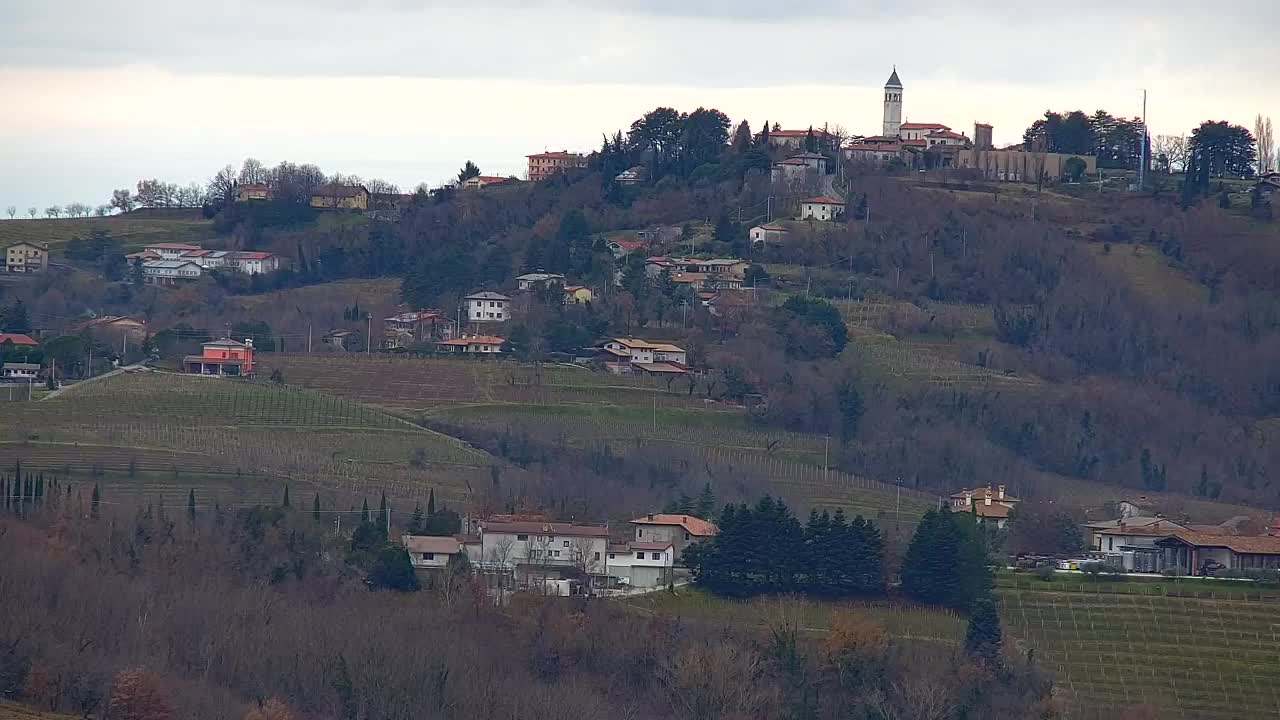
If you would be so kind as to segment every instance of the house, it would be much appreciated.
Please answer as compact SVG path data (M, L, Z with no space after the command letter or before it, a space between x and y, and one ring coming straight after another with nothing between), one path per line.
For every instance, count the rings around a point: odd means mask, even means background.
M40 344L28 335L21 333L0 333L0 346L10 342L17 347L33 348Z
M970 141L965 135L948 130L939 130L930 133L924 136L929 148L940 145L945 146L954 146L961 147L969 145Z
M585 524L573 522L513 520L480 520L478 524L478 551L469 548L467 552L477 552L481 559L473 564L482 571L510 575L522 586L539 586L546 581L557 579L576 580L589 587L603 585L607 577L606 560L609 536L608 525Z
M798 159L787 159L772 164L770 179L773 184L796 185L802 185L811 169L805 161Z
M712 522L687 514L670 514L656 513L629 521L635 530L635 541L640 542L648 542L671 543L674 549L676 561L680 559L685 548L692 544L712 537L718 533L718 527Z
M668 343L657 343L635 338L622 337L609 339L601 346L600 353L608 370L618 373L634 372L659 376L680 375L687 374L687 352L682 348Z
M615 259L624 257L636 251L648 248L648 243L642 240L616 240L608 243L607 246Z
M155 284L173 285L180 281L195 280L203 276L203 270L201 266L194 262L186 260L154 260L145 262L142 266L142 272L145 282Z
M267 184L255 183L249 183L238 185L236 202L263 201L268 201L273 199L274 193L271 187Z
M564 171L583 168L587 166L586 157L581 154L564 151L557 152L546 152L526 156L527 160L527 180L535 182L543 180Z
M1116 556L1113 564L1120 565L1131 571L1146 572L1157 572L1161 565L1162 550L1156 545L1157 541L1177 531L1188 531L1187 527L1162 517L1129 516L1114 520L1092 523L1085 526L1091 533L1090 546L1093 551Z
M495 355L502 353L503 344L507 341L503 338L489 335L464 335L458 338L443 340L436 343L437 351L444 352L466 354Z
M275 271L280 268L280 258L271 253L258 251L232 251L225 262L243 274L252 275Z
M461 187L468 190L477 190L487 186L500 184L509 180L510 178L502 176L491 176L477 175L462 182Z
M249 339L242 343L226 337L219 340L203 343L201 355L184 357L184 371L190 374L251 377L255 373L253 340Z
M1226 570L1280 570L1280 538L1273 534L1262 536L1247 536L1215 535L1175 529L1165 537L1155 541L1155 546L1161 550L1161 569L1174 568L1179 574L1195 576L1213 575Z
M864 142L847 146L844 150L844 156L851 162L873 165L884 165L899 161L905 161L905 152L904 147L901 143L879 144L869 144ZM925 141L921 141L922 146Z
M752 227L749 231L749 238L752 243L756 245L775 244L782 244L789 232L787 227L778 223L769 223Z
M768 135L769 148L784 148L796 150L804 150L810 131L820 146L829 146L836 141L835 136L821 129L810 130L771 130Z
M592 290L586 286L578 285L568 285L563 288L564 304L584 304L592 302L594 298Z
M798 161L808 168L814 170L820 175L827 175L828 160L826 156L820 153L810 152L805 152L788 157L787 161Z
M9 382L17 382L32 381L37 380L41 369L40 364L12 362L13 363L4 363L0 368L0 379Z
M331 183L317 188L311 193L310 206L314 208L325 209L341 209L368 210L370 201L370 192L362 185L344 185Z
M948 502L948 508L953 512L968 512L974 514L980 523L993 523L999 528L1004 528L1007 524L1012 510L1021 500L1007 493L1004 484L993 488L989 486L979 489L964 489L952 494Z
M8 273L35 273L47 270L49 261L49 250L47 244L22 241L7 246L5 254L5 268Z
M708 281L708 275L704 273L681 271L671 272L670 279L672 283L689 287L692 292L696 293L701 292Z
M347 351L349 343L354 343L358 337L352 331L335 329L325 334L321 339L322 344L338 351Z
M608 578L610 585L620 585L633 588L653 588L666 586L672 582L675 557L674 543L661 541L649 542L634 541L623 544L610 544L607 549L605 574Z
M903 140L927 140L928 136L933 134L949 132L952 131L950 127L940 123L921 123L905 122L900 125L899 132L899 138Z
M154 258L142 258L145 259L176 260L186 253L201 250L201 246L184 243L170 243L166 242L146 245L143 250L143 254L151 254Z
M405 312L384 319L382 348L387 349L405 349L412 346L440 339L447 339L452 336L452 324L441 312L433 310Z
M525 274L517 277L518 286L521 291L527 291L544 288L549 284L564 285L565 277L563 274L540 272L534 272Z
M707 259L685 258L672 258L673 261L688 271L706 274L716 280L735 279L739 280L743 279L750 265L747 261L735 258L715 258Z
M510 298L497 292L486 291L467 295L464 299L466 309L466 318L472 322L504 322L509 319L509 309Z
M839 200L825 196L819 196L806 199L801 202L801 210L800 219L805 220L831 221L844 214L845 203Z
M462 543L454 537L447 537L403 535L401 541L409 556L411 563L416 570L443 570L454 556L462 555L464 551Z
M644 166L634 166L616 175L614 179L619 185L628 186L636 185L642 183L646 176L646 171Z
M122 336L127 337L130 342L139 343L146 339L148 332L146 321L126 316L104 316L78 324L71 329L77 333L88 330L101 337L111 340Z

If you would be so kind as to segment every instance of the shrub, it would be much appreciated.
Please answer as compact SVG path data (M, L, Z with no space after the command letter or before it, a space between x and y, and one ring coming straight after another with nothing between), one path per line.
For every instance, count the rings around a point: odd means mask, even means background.
M1042 565L1034 569L1034 573L1037 578L1043 581L1052 582L1056 575L1055 568L1049 565Z

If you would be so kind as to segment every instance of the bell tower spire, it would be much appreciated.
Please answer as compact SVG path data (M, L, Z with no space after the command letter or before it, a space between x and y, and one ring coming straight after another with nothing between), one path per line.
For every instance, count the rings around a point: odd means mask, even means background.
M898 75L895 64L892 73L884 88L884 110L882 134L887 137L896 138L900 136L902 117L903 87Z

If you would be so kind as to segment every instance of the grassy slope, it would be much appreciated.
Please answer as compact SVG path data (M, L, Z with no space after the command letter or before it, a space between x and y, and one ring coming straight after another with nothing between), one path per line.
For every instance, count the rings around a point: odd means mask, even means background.
M0 720L71 720L77 716L49 713L44 712L30 707L4 701L0 701Z
M0 221L0 247L21 241L47 243L52 250L59 250L74 237L86 237L98 229L108 232L127 249L132 250L152 242L176 242L199 243L213 238L212 222L201 217L197 210L168 217L137 217L133 215L81 218L23 220L19 219Z

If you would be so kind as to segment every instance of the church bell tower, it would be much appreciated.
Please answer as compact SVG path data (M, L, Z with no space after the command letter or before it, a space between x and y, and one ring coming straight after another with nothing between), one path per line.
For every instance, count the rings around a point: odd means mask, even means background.
M897 138L901 135L903 88L895 67L884 88L884 114L882 135L891 138Z

